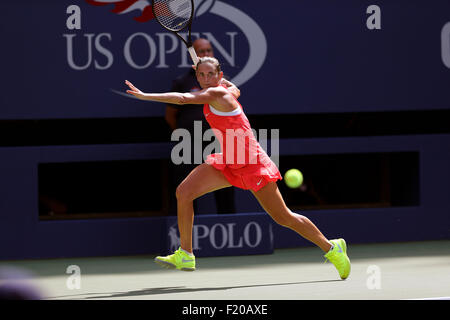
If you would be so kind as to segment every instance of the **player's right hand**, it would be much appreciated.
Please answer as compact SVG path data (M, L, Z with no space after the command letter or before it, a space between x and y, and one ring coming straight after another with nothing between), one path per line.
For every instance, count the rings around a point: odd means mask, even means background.
M142 91L135 87L132 83L127 80L125 80L125 84L131 89L126 91L129 94L131 94L140 99L142 99L146 96L145 95Z

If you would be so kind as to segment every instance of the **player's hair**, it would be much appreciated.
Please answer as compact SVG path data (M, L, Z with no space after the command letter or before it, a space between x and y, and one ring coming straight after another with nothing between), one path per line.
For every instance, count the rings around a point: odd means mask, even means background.
M213 64L216 68L216 70L219 74L221 71L221 67L219 62L216 58L212 57L201 57L198 62L196 66L196 70L198 70L198 66L203 63L209 63Z

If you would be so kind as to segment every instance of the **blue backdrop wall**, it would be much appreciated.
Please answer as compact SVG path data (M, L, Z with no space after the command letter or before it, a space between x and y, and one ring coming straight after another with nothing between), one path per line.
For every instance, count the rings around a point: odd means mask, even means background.
M199 36L211 39L226 74L243 89L241 101L248 114L340 112L360 111L442 109L449 109L448 84L450 80L450 3L445 0L424 1L420 0L371 1L363 0L335 1L331 0L299 1L289 0L274 8L252 1L197 0L197 15L192 26L194 38ZM1 97L0 119L77 118L146 116L161 116L165 112L161 105L141 102L121 95L124 91L124 80L128 79L144 90L156 92L168 90L174 77L188 70L190 63L185 47L173 34L162 30L155 20L139 19L143 13L140 8L148 1L101 0L95 1L68 0L54 1L27 1L1 2L0 9L2 18L1 85L8 90Z

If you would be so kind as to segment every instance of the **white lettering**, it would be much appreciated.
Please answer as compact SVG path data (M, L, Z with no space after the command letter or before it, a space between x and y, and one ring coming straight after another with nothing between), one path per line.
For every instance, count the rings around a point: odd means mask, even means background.
M136 69L145 69L149 67L153 62L155 60L157 49L156 50L156 45L152 37L147 34L140 32L134 34L128 38L124 46L124 55L127 62L130 66ZM134 61L131 54L131 46L133 41L136 37L140 37L144 39L147 43L150 50L149 51L149 56L148 60L145 64L141 65L136 64Z
M66 281L66 287L70 290L81 289L81 270L79 266L75 265L71 265L67 267L66 272L68 274L72 274Z
M244 240L245 242L248 246L253 248L257 247L260 243L262 239L262 232L261 228L258 223L254 222L249 222L251 223L247 224L244 230ZM250 237L250 230L251 226L254 226L256 233L256 235L254 243L251 242Z
M210 41L213 48L218 51L229 64L234 67L235 65L235 38L238 33L236 32L226 32L226 35L228 35L230 39L230 48L229 52L226 51L220 43L213 35L212 33L208 32L204 32L205 37Z
M242 248L243 246L243 241L242 237L239 237L239 240L237 244L234 243L234 236L235 232L234 227L236 224L237 223L229 223L227 224L228 234L228 244L227 248Z
M380 29L381 29L381 10L379 6L375 5L371 5L367 8L366 13L368 14L372 14L367 18L366 23L366 25L369 30Z
M199 244L199 239L205 238L208 237L209 233L209 229L207 226L203 225L194 225L193 228L193 250L197 250L201 249L200 245ZM201 234L200 230L204 231Z
M75 5L71 5L67 7L66 12L68 14L72 14L67 18L66 23L66 25L67 29L72 30L76 29L79 30L81 29L81 10L79 6Z
M181 142L172 147L171 157L173 164L189 164L193 163L198 164L202 164L202 159L206 160L208 155L212 153L219 153L223 144L223 135L219 130L213 129L208 129L202 134L202 121L194 121L194 136L192 142L192 136L188 130L181 128L173 131L171 137L171 141L178 141L182 138ZM258 160L258 141L256 138L258 135L256 130L226 129L226 148L225 152L226 164L255 164ZM270 156L273 162L278 166L279 158L279 129L271 129L271 148ZM267 138L267 129L259 129L259 144L265 151L268 145ZM215 140L209 144L202 150L203 145L203 141L211 141L214 136ZM191 147L193 143L194 147L194 160L192 163L192 151ZM217 158L218 163L223 163L221 158Z
M66 38L67 56L67 61L70 67L75 70L79 71L87 69L92 64L93 54L93 47L92 43L94 38L95 49L100 53L104 55L107 59L106 65L102 66L95 59L95 68L100 70L104 70L110 68L113 63L113 57L112 53L103 46L102 46L100 42L101 38L106 37L111 41L111 34L106 33L102 33L98 35L92 34L83 34L87 39L87 52L88 58L86 64L81 66L77 65L74 61L74 51L73 38L76 37L76 34L62 34Z
M228 223L225 225L221 223L216 223L210 229L207 225L197 224L193 225L193 250L199 250L202 248L200 244L202 239L208 239L211 246L216 249L220 250L226 247L229 249L243 248L244 244L248 247L254 248L260 245L262 238L262 227L256 222L252 221L246 225L241 236L236 230L236 223Z
M183 68L190 68L192 64L189 54L184 45L180 45L181 41L176 36L171 33L156 33L157 39L157 44L150 34L139 32L130 35L126 40L123 46L123 53L125 60L130 67L140 70L148 68L158 59L158 63L155 68L160 69L171 68L167 61L167 57L172 54L178 51L181 53L181 61L178 67ZM112 33L107 33L95 34L87 33L82 35L87 39L87 46L82 50L75 50L74 43L76 34L62 34L66 38L67 56L68 65L73 69L79 71L86 70L92 65L94 58L94 49L106 58L106 62L100 63L95 59L95 69L100 70L106 70L112 67L115 59L112 51L105 46L104 41L112 42ZM236 37L239 32L227 32L225 33L229 40L225 45L217 40L217 39L211 32L197 33L192 34L193 39L201 37L207 38L212 44L215 49L229 65L236 66ZM67 18L66 25L69 30L81 29L81 13L76 6L69 6L67 10L71 15ZM140 43L139 48L148 46L148 58L138 62L135 49L137 41L144 41L144 44ZM75 62L76 58L82 53L86 53L87 49L87 60L85 64L80 64ZM181 34L183 37L187 34Z
M95 63L95 68L101 70L105 70L111 67L113 63L114 59L112 53L104 47L101 45L100 40L102 37L107 37L111 42L112 36L111 38L111 34L103 33L98 35L95 39L95 47L98 52L102 54L107 58L107 62L104 66L100 66L100 65L96 60Z
M87 63L83 66L77 66L74 61L73 54L73 38L77 35L73 34L63 34L63 35L66 39L67 55L67 59L69 66L73 69L78 71L87 69L90 65L92 61L92 40L95 35L96 34L87 34L83 35L88 39L88 59Z
M366 281L366 285L369 290L372 290L377 289L377 290L381 289L381 270L379 266L375 265L370 265L367 269L366 273L370 275Z
M191 137L190 132L186 129L182 128L178 128L172 132L171 137L171 141L179 141L182 137L182 141L174 146L171 151L171 159L173 163L177 165L182 164L191 164ZM182 156L179 154L182 153Z
M243 164L247 163L252 164L256 164L257 162L256 152L257 148L257 142L253 134L253 130L244 130L240 128L236 129L226 129L226 150L222 151L226 154L226 164ZM245 142L248 138L248 148L246 151L246 146ZM248 153L248 162L246 162L246 156Z
M443 27L441 33L441 52L442 60L444 64L447 68L450 68L450 22L447 22Z
M179 45L179 41L177 37L173 34L171 33L157 33L159 48L159 64L155 67L158 68L169 68L169 65L166 64L166 54L170 54L174 52L178 47ZM166 49L166 38L169 38L171 45L170 49Z
M202 158L203 154L202 149L202 140L203 136L202 131L202 121L194 121L194 164L201 164L202 162Z
M203 136L203 141L211 141L213 137L215 137L214 141L209 144L204 148L203 153L203 158L205 162L206 160L208 155L212 154L213 153L219 153L221 149L219 141L222 141L223 135L222 137L222 133L218 130L210 128L206 130Z
M270 157L271 159L278 168L279 166L279 129L271 129L271 139L270 147L271 145L270 152ZM260 138L260 140L264 140L262 139Z
M224 225L218 223L218 224L213 225L210 231L210 242L212 246L216 249L222 249L227 245L228 239L227 234L228 234L226 229ZM216 242L216 230L218 227L221 231L222 237L222 242L219 246Z
M182 314L185 315L209 315L209 317L213 318L215 314L216 310L217 307L205 307L199 306L201 307L194 306L191 304L189 304L189 307L183 307Z

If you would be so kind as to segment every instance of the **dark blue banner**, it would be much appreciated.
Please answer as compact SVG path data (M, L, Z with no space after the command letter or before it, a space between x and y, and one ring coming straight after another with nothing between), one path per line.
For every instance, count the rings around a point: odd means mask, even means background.
M243 214L221 215L196 215L192 233L192 242L194 254L199 257L235 255L268 254L273 253L274 247L274 239L272 229L272 220L268 214L264 213L241 213ZM162 233L163 238L161 247L164 254L171 254L180 247L180 239L178 230L177 217L168 217L166 221L166 230Z
M450 0L425 0L368 1L364 0L290 0L277 3L266 1L196 0L196 14L192 28L194 38L204 37L210 40L225 72L242 90L241 102L248 114L348 112L450 109ZM169 90L173 78L190 70L191 61L184 45L175 35L162 29L152 17L148 0L79 0L37 1L25 0L0 3L1 73L0 119L90 118L162 116L165 112L162 104L143 102L124 95L124 80L128 79L143 91L158 92Z

